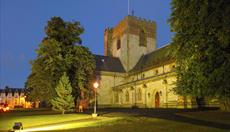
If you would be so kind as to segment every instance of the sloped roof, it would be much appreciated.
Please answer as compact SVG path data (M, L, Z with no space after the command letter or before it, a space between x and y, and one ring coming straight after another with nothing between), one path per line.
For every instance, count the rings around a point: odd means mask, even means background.
M105 71L114 72L118 72L122 73L126 71L125 70L123 67L121 62L119 58L106 56L98 55L93 55L95 56L96 64L96 71Z
M25 89L23 88L10 88L6 89L7 88L3 89L0 89L0 93L5 93L10 92L8 93L21 92L19 93L24 92L25 92Z
M169 61L173 60L173 57L170 51L171 51L171 47L172 47L171 45L167 45L163 47L153 51L153 52L150 53L142 56L138 62L130 72L132 73L135 72L142 71L142 70L150 68L156 66L164 64Z

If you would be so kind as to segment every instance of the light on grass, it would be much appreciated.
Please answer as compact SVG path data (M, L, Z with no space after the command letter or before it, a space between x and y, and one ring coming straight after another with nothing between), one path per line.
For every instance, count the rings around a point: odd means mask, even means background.
M32 128L24 130L23 131L23 132L27 132L38 131L45 131L54 130L58 130L64 127L63 125L58 125L54 126L43 127L37 128Z
M77 128L80 126L81 126L83 125L69 124L58 124L60 125L55 125L43 127L31 128L23 130L23 132L27 132L38 131L42 131L57 130L66 130L70 129ZM80 124L79 122L78 124Z
M21 132L26 132L43 131L47 131L64 130L68 130L73 129L86 127L99 126L103 124L106 124L110 122L114 122L120 118L102 118L99 120L95 120L93 119L89 121L80 122L76 122L66 123L55 125L51 125L42 127L32 128L25 129L22 131L21 129Z

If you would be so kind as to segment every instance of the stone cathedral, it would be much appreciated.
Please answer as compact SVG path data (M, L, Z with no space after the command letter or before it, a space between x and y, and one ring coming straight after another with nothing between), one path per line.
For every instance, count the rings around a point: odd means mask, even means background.
M191 108L196 107L196 101L191 97L187 97L185 98L175 94L172 89L174 87L176 79L175 68L175 60L169 55L170 48L170 44L158 49L156 45L156 29L157 27L156 22L133 16L127 16L115 26L111 28L106 28L104 32L104 55L95 55L96 63L96 70L97 80L99 83L99 88L97 89L98 95L98 107L123 107L154 108ZM186 106L184 105L186 101Z

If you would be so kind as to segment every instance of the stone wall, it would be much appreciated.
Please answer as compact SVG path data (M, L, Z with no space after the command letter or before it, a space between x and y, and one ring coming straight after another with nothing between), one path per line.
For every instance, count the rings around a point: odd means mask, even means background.
M111 28L106 28L104 32L104 55L107 56L112 56L112 37L113 29Z
M176 81L176 77L174 73L174 69L171 67L175 64L174 63L170 63L157 67L152 68L154 69L150 69L130 75L126 77L122 84L117 84L115 89L113 91L113 106L116 107L134 107L155 108L155 98L157 92L159 95L159 107L162 108L173 108L177 107L177 103L178 97L172 90L174 82ZM159 71L156 75L155 70ZM128 99L127 97L128 94Z
M121 84L124 79L124 75L120 73L108 72L100 72L99 88L97 90L97 99L99 107L110 107L113 103L113 96L112 94L113 88L115 85L116 84Z

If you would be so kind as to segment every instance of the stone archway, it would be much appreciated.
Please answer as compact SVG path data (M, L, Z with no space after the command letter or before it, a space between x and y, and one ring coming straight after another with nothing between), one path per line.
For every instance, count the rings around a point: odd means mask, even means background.
M156 92L155 97L155 108L159 108L160 106L160 96L158 92Z

